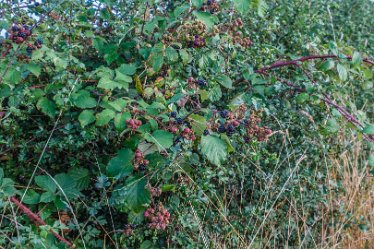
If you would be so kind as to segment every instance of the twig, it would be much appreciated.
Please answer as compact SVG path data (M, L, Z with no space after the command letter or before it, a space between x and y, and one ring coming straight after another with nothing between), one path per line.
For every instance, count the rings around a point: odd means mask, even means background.
M39 225L47 225L38 215L33 212L27 207L21 203L19 201L16 197L12 196L11 198L10 196L10 201L14 203L26 216L36 224ZM60 241L64 243L70 247L73 248L74 246L71 242L67 240L51 229L48 230Z

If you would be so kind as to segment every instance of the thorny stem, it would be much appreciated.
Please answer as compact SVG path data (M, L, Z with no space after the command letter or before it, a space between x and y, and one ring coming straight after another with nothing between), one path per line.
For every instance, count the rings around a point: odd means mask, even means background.
M23 204L19 202L19 201L16 197L12 196L11 198L10 196L10 201L14 203L26 216L36 224L39 225L47 225L38 215L33 212L27 207ZM64 238L57 233L55 232L51 229L48 230L60 241L72 248L73 246L73 244L69 241Z
M270 65L271 66L266 66L256 70L253 72L267 76L269 71L273 69L278 68L290 66L294 66L299 67L298 62L303 62L311 60L322 59L327 59L332 58L337 59L341 58L336 55L330 54L325 55L313 55L301 57L297 59L288 61L277 61ZM345 119L357 127L362 129L364 127L355 116L351 114L343 107L335 103L327 94L323 94L323 97L319 98L322 100L328 105L333 107L339 111ZM287 80L277 77L277 80L286 85L293 88L299 92L305 92L305 90ZM363 134L364 139L373 143L374 143L374 135L369 135ZM374 61L368 58L364 58L362 61L370 65L374 65ZM236 84L246 80L242 77L233 82ZM311 81L315 83L315 82L311 77L309 73L304 71L304 73ZM345 56L345 57L341 59L344 59L352 60L352 56Z

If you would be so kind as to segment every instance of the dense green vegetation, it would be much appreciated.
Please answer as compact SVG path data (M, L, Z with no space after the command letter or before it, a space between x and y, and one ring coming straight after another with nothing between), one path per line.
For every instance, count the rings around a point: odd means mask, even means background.
M374 4L371 0L311 1L262 0L120 1L111 0L89 1L13 1L0 1L1 59L0 78L0 248L326 248L370 248L373 244L373 180L374 167L373 84Z

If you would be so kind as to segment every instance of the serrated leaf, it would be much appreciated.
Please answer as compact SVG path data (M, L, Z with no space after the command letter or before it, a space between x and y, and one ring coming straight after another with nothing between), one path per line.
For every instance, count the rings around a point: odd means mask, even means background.
M30 189L32 190L27 191L26 194L23 199L23 203L31 205L39 203L40 199L40 195L34 190Z
M354 52L353 56L352 57L352 64L357 65L361 63L362 62L362 58L359 52Z
M91 110L85 110L81 112L78 118L79 121L82 127L84 127L94 122L95 120L94 112Z
M340 79L343 81L347 80L348 74L347 70L345 66L341 64L338 64L337 67L338 74Z
M96 115L96 125L98 126L102 126L106 125L114 118L116 113L112 110L106 109L101 112L97 114Z
M150 203L151 198L149 190L146 187L146 179L144 178L132 177L134 178L129 179L126 183L124 194L124 198L127 205L130 209L136 212L137 211L142 209L144 205Z
M40 198L40 202L44 203L48 203L54 200L55 198L55 194L54 194L50 192L45 192L41 194Z
M88 91L84 90L80 90L72 95L74 105L80 108L91 108L95 107L97 103L95 98L91 97L91 95Z
M131 162L133 160L134 156L134 152L133 152L129 149L125 148L127 149L122 149L118 152L117 156L111 159L108 164L107 168L107 172L109 176L118 177L128 176L133 170L133 166Z
M35 183L41 188L46 191L54 193L56 191L57 187L55 183L51 177L44 175L40 175L42 176L36 176L35 179Z
M374 135L374 125L370 124L368 125L366 125L363 130L362 132L365 134L372 135Z
M203 136L201 139L201 144L200 142L201 149L201 153L206 156L209 161L213 164L219 166L226 159L227 155L227 147L226 142L217 137L213 135L209 135L207 136Z
M210 28L214 26L214 24L218 22L219 21L218 17L207 12L199 11L194 11L193 14L199 21L201 21L206 24L207 27Z
M225 75L220 75L222 76L217 77L217 79L216 79L218 82L219 83L226 88L230 89L234 88L232 86L232 81L229 77Z
M166 56L169 61L174 62L178 60L178 54L176 50L172 47L167 47L165 51Z
M88 187L90 182L89 172L87 169L81 168L74 168L70 170L69 169L68 175L75 181L75 185L78 190L80 190L84 189Z
M124 113L120 113L116 115L114 120L114 124L117 130L121 131L125 129L127 127L126 122L127 120L131 118L131 114L126 112Z
M56 108L56 104L52 101L45 97L42 97L37 103L37 108L42 112L47 115L51 117L54 117L57 113Z
M147 141L154 143L157 147L159 151L162 151L171 147L173 143L173 139L174 135L171 133L167 131L163 130L157 130L152 133L153 134L146 133L145 136L144 136Z
M67 198L75 198L79 196L81 194L80 193L76 187L75 182L73 178L66 174L62 173L55 176L54 178L58 184L57 187L58 193L60 193L63 197L65 194Z
M332 118L328 120L326 124L326 128L329 133L335 133L339 131L340 127L337 121L335 120L337 119Z
M204 117L197 114L191 114L189 117L192 128L192 129L197 136L201 136L206 128L207 128L207 122L205 118Z
M215 102L221 99L222 95L221 87L217 85L218 86L213 87L208 93L209 99L213 102Z
M237 11L242 15L246 13L250 10L250 6L251 0L234 0L234 6Z
M39 76L41 72L41 68L38 64L34 63L30 63L30 64L25 65L25 69L28 70L37 77L39 77Z
M327 71L333 69L335 66L335 62L331 60L326 60L328 61L323 62L320 67L321 70L323 71Z
M123 64L118 68L115 70L118 71L123 74L127 75L131 75L130 76L135 74L136 70L137 69L136 64L132 63L133 64Z

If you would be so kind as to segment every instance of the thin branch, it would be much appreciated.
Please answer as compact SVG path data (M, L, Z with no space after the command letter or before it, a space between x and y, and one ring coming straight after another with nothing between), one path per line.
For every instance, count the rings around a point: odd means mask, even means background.
M10 201L14 203L25 215L37 225L47 225L38 215L33 212L27 207L23 204L19 202L19 201L16 197L12 196L11 198L10 196ZM71 242L67 240L51 229L48 230L60 241L64 243L70 247L72 247L74 246Z

